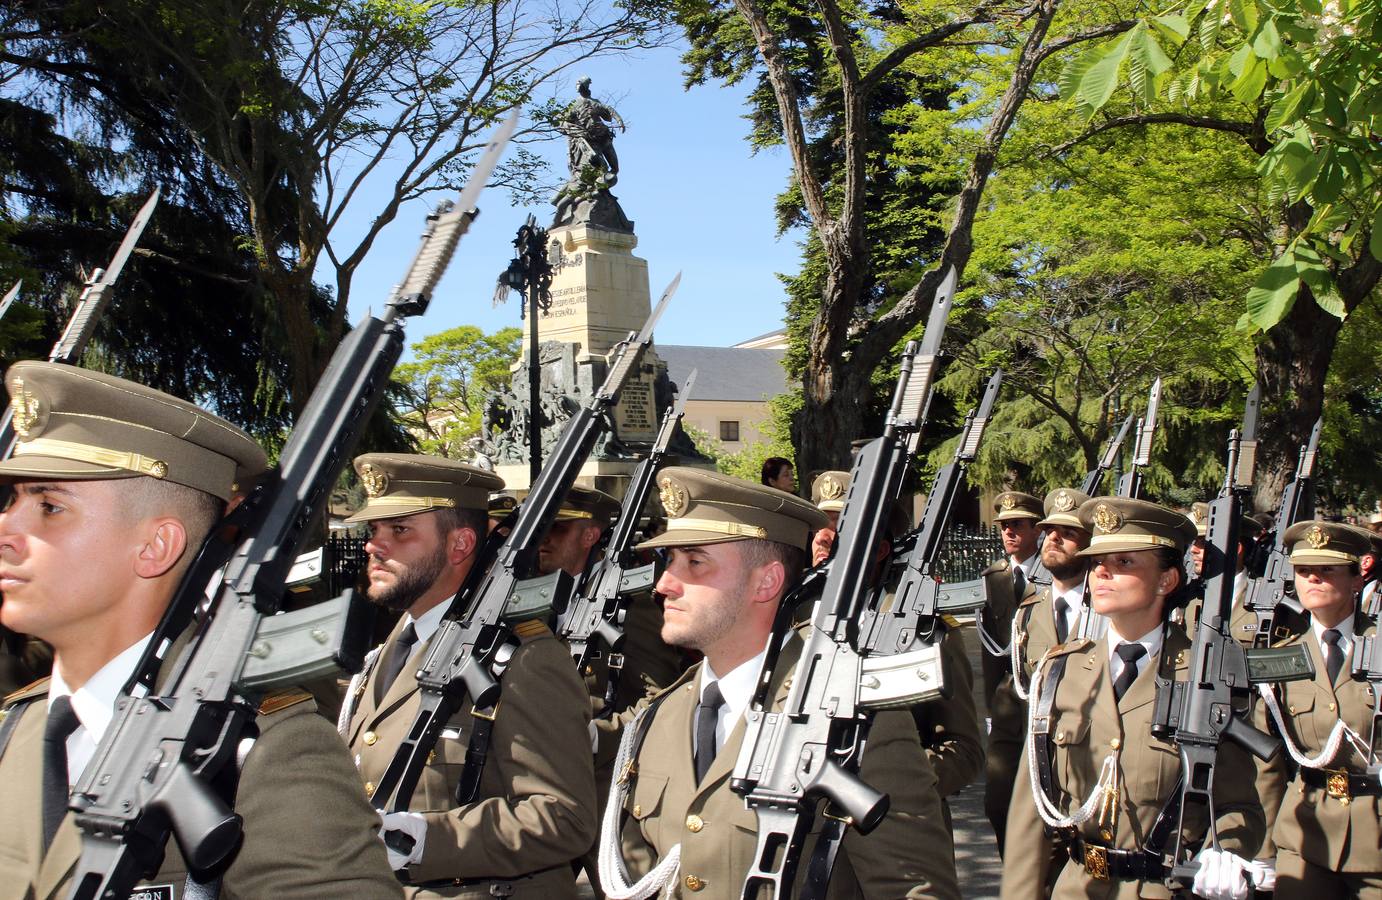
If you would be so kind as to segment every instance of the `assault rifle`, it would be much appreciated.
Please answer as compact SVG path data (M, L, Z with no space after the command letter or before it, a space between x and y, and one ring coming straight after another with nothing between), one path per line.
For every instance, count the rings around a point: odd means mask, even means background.
M596 654L592 639L597 638L606 648L609 670L605 693L606 709L613 702L623 664L621 651L624 640L623 625L627 610L634 597L651 593L659 575L657 562L640 565L632 549L639 519L677 426L682 418L698 372L693 369L683 385L676 402L665 414L658 434L648 454L634 470L622 502L620 513L604 545L603 559L590 569L578 594L558 619L557 636L567 644L580 671L584 673Z
M455 208L446 203L431 219L420 250L402 283L392 292L381 319L368 316L339 345L284 447L278 471L269 474L234 514L243 531L227 556L210 539L178 589L130 684L148 694L120 698L115 716L69 800L84 839L71 897L86 900L125 897L140 875L156 868L171 830L191 870L206 872L224 863L240 842L241 820L221 791L243 736L251 732L261 696L277 685L262 677L252 688L241 678L260 643L260 626L279 609L286 577L315 512L323 505L376 404L404 347L403 319L424 312L459 240L477 213L471 208L516 124L516 114L498 130ZM205 603L206 613L160 689L153 679L180 628ZM207 567L223 562L225 568L209 590Z
M615 348L607 377L588 403L573 415L521 506L509 517L513 527L493 562L469 591L462 589L452 601L416 676L421 691L419 711L371 797L376 808L390 812L407 810L418 781L442 729L469 696L476 718L492 718L502 690L498 679L518 644L511 625L564 612L576 585L571 575L560 569L545 577L537 574L538 548L597 439L606 427L620 389L653 339L653 329L680 282L677 274L638 335L631 334ZM410 854L414 841L402 832L390 831L385 838L397 851ZM461 793L468 794L478 785L479 771L464 775Z
M1150 457L1157 426L1157 420L1162 390L1162 381L1159 376L1154 382L1149 394L1147 409L1143 417L1137 421L1137 440L1133 457L1129 470L1120 479L1118 487L1118 496L1135 499L1141 497L1143 471L1150 463Z
M151 218L160 196L160 191L156 188L140 209L107 267L94 269L79 297L62 335L50 351L49 361L76 365L90 340L100 317L109 303L112 289ZM8 407L0 415L0 458L8 458L13 452L15 440L12 408ZM20 286L16 284L4 301L6 310Z
M1375 634L1359 638L1359 648L1352 656L1351 674L1354 680L1371 682L1374 707L1370 732L1368 739L1368 746L1374 755L1369 757L1367 771L1369 775L1375 778L1382 778L1382 769L1375 755L1379 733L1382 729L1382 643Z
M1105 475L1110 471L1133 423L1133 415L1126 418L1116 434L1111 437L1100 460L1094 469L1087 473L1081 487L1082 492L1092 497L1098 495ZM1090 604L1088 579L1086 578L1082 587L1077 616L1077 628L1073 639L1099 639L1107 632L1107 618L1095 612ZM1159 399L1159 378L1153 389L1154 395Z
M1003 374L1000 369L989 378L978 408L969 412L953 460L938 471L928 495L920 524L896 555L903 560L903 570L889 607L874 602L862 612L858 628L861 636L859 646L868 654L901 654L918 642L931 643L940 638L935 629L943 613L972 612L984 604L981 597L950 596L942 593L935 566L954 502L962 487L966 470L975 459L1002 383Z
M1177 792L1160 818L1175 825L1166 883L1174 890L1190 885L1198 868L1191 849L1184 846L1183 828L1188 810L1197 809L1209 824L1209 846L1218 846L1214 826L1214 775L1219 744L1227 738L1265 762L1279 750L1277 739L1254 728L1247 719L1253 683L1313 676L1310 660L1289 648L1256 653L1254 660L1229 632L1243 499L1251 489L1255 467L1258 409L1256 387L1247 402L1241 431L1235 430L1230 434L1225 484L1216 500L1210 504L1204 559L1205 594L1202 611L1193 636L1190 667L1186 681L1167 679L1158 665L1151 732L1159 738L1176 742L1183 766Z
M813 609L812 627L782 712L772 712L771 682L783 633L773 634L746 719L745 737L731 777L731 786L757 815L757 847L741 893L744 898L756 898L764 887L772 898L790 897L800 853L820 799L825 798L861 832L871 831L886 814L889 799L859 778L857 772L874 709L915 703L938 695L943 685L939 648L927 645L904 656L865 658L859 625L874 579L877 547L885 535L889 509L899 494L908 463L924 424L956 281L954 270L947 273L938 291L919 351L910 342L901 360L899 379L882 436L868 443L856 457L838 527L834 556L825 568L824 583ZM779 615L779 627L790 627L791 615Z
M1295 476L1283 493L1275 522L1275 532L1263 576L1249 583L1243 606L1257 615L1257 632L1254 639L1254 647L1269 647L1273 640L1278 610L1283 606L1295 613L1303 612L1299 603L1290 593L1293 586L1293 570L1289 562L1289 550L1285 545L1284 534L1294 523L1311 518L1313 514L1313 484L1322 419L1318 419L1314 425L1308 443L1301 447Z

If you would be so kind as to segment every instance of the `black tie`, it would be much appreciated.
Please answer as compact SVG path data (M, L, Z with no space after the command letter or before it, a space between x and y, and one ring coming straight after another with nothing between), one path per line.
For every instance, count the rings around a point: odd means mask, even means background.
M66 740L81 724L72 707L69 696L55 698L50 707L44 733L43 804L44 847L49 846L68 810L69 784L68 764Z
M1146 649L1141 643L1131 642L1122 642L1116 647L1115 651L1123 663L1122 667L1113 684L1113 688L1116 700L1121 701L1122 697L1137 678L1138 672L1137 661L1146 654Z
M1059 596L1054 600L1055 618L1055 625L1057 638L1057 642L1061 644L1065 643L1068 637L1068 627L1067 614L1069 609L1069 605L1064 596Z
M1021 600L1023 596L1026 584L1026 579L1023 570L1019 566L1014 566L1013 573L1014 590L1016 599Z
M712 682L703 690L700 702L697 707L696 718L695 766L697 783L702 781L712 764L717 751L716 734L719 712L724 700L717 682Z
M409 623L402 630L389 648L389 653L381 667L380 677L376 682L375 702L381 702L389 689L400 674L411 654L413 645L417 642L417 634L413 623Z
M1343 664L1343 653L1340 645L1341 635L1337 629L1329 628L1322 633L1322 640L1325 646L1325 659L1328 678L1331 685L1335 682Z

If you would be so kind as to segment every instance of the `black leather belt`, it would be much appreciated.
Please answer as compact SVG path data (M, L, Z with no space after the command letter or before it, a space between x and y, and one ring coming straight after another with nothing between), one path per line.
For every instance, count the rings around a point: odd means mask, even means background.
M1143 850L1127 850L1110 848L1075 836L1068 847L1071 860L1084 868L1085 872L1097 880L1125 879L1148 881L1162 881L1166 871L1160 857Z
M488 886L490 895L496 897L506 897L513 896L518 886L556 868L554 867L516 878L504 879L477 878L471 879L441 879L426 881L404 881L407 886L428 889L459 888L481 886Z
M1299 773L1301 780L1309 787L1325 790L1328 796L1340 799L1350 799L1355 796L1382 796L1382 784L1376 776L1334 769L1315 769L1302 767Z

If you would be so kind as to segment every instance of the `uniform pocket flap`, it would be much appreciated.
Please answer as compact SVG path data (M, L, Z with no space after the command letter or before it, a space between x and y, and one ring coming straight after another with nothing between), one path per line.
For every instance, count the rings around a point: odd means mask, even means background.
M641 773L636 776L630 795L626 800L625 806L634 819L642 821L658 813L668 784L668 776L653 773Z
M1091 727L1091 719L1084 717L1067 717L1058 720L1052 730L1051 739L1054 744L1061 746L1081 745L1085 743Z

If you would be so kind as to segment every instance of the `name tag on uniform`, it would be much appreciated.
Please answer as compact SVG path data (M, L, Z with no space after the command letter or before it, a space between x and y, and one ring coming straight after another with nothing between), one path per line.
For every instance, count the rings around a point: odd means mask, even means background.
M130 893L129 900L175 900L175 893L173 884L164 884L160 885L146 885L138 887Z

